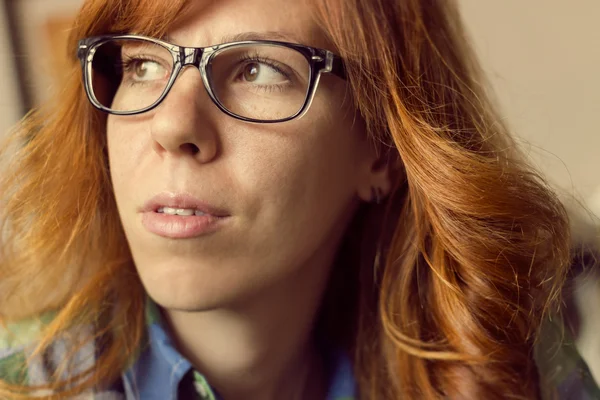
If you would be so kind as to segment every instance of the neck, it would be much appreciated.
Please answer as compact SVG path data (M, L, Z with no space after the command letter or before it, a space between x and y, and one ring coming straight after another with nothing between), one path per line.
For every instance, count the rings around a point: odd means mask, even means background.
M250 399L260 400L289 399L325 399L326 383L325 370L314 340L313 326L329 272L320 262L308 271L304 268L296 275L251 299L245 299L241 306L198 312L188 312L173 310L165 310L165 315L180 350L207 379L225 400Z

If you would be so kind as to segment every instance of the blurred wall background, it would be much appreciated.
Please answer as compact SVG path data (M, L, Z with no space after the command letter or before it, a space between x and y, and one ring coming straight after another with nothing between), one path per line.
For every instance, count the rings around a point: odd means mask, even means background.
M600 17L600 1L594 0L565 1L561 0L505 0L501 1L479 0L459 0L465 21L470 31L472 40L494 87L508 121L539 168L567 194L573 194L581 200L585 200L591 209L600 215L600 28L598 24Z
M501 1L481 0L458 0L474 45L495 90L507 120L538 167L568 195L573 194L581 200L587 201L590 208L600 214L600 89L600 15L600 0L576 0L568 2L561 0L505 0ZM21 33L22 43L27 44L16 55L10 46L5 8L0 9L0 132L4 132L20 118L22 111L14 64L15 55L26 59L38 47L57 49L55 44L48 41L50 32L64 30L62 23L71 16L82 0L0 0L18 5L13 7L20 15L24 29ZM40 94L48 83L43 77L52 75L46 64L41 66L45 70L42 76L29 77L29 88L40 87ZM37 51L37 56L48 57Z
M21 100L18 90L17 80L14 65L14 55L9 38L9 27L6 13L6 9L3 5L0 9L0 133L3 133L18 120L22 112L20 104Z

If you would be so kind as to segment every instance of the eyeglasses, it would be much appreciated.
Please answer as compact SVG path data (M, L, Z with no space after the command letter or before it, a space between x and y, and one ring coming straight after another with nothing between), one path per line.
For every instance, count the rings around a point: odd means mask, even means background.
M147 112L158 106L168 94L179 74L189 64L199 69L204 86L209 96L219 109L232 117L249 122L267 123L284 122L303 115L308 109L313 99L322 73L331 73L345 80L345 70L340 57L327 50L291 43L266 40L252 40L227 43L203 48L182 47L157 39L135 35L107 35L87 38L79 41L78 54L83 71L86 93L93 106L107 113L118 115L132 115Z

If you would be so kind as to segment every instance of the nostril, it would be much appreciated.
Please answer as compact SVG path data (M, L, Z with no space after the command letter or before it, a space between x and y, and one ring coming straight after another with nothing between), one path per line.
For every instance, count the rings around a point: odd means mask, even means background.
M188 153L192 155L196 155L199 151L199 147L192 143L185 143L180 146L180 147L182 151Z

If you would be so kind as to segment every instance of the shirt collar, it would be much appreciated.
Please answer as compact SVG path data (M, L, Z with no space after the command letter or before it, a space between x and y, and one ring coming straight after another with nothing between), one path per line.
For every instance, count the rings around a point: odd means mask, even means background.
M134 364L126 371L123 377L127 398L148 400L152 399L169 400L176 400L180 383L192 369L192 364L177 351L173 342L163 327L158 307L149 301L146 316L148 327L148 340ZM333 366L332 378L329 386L327 400L352 400L356 398L356 387L351 360L341 352L331 351ZM219 399L206 383L205 399ZM201 375L197 374L202 382L206 382Z

